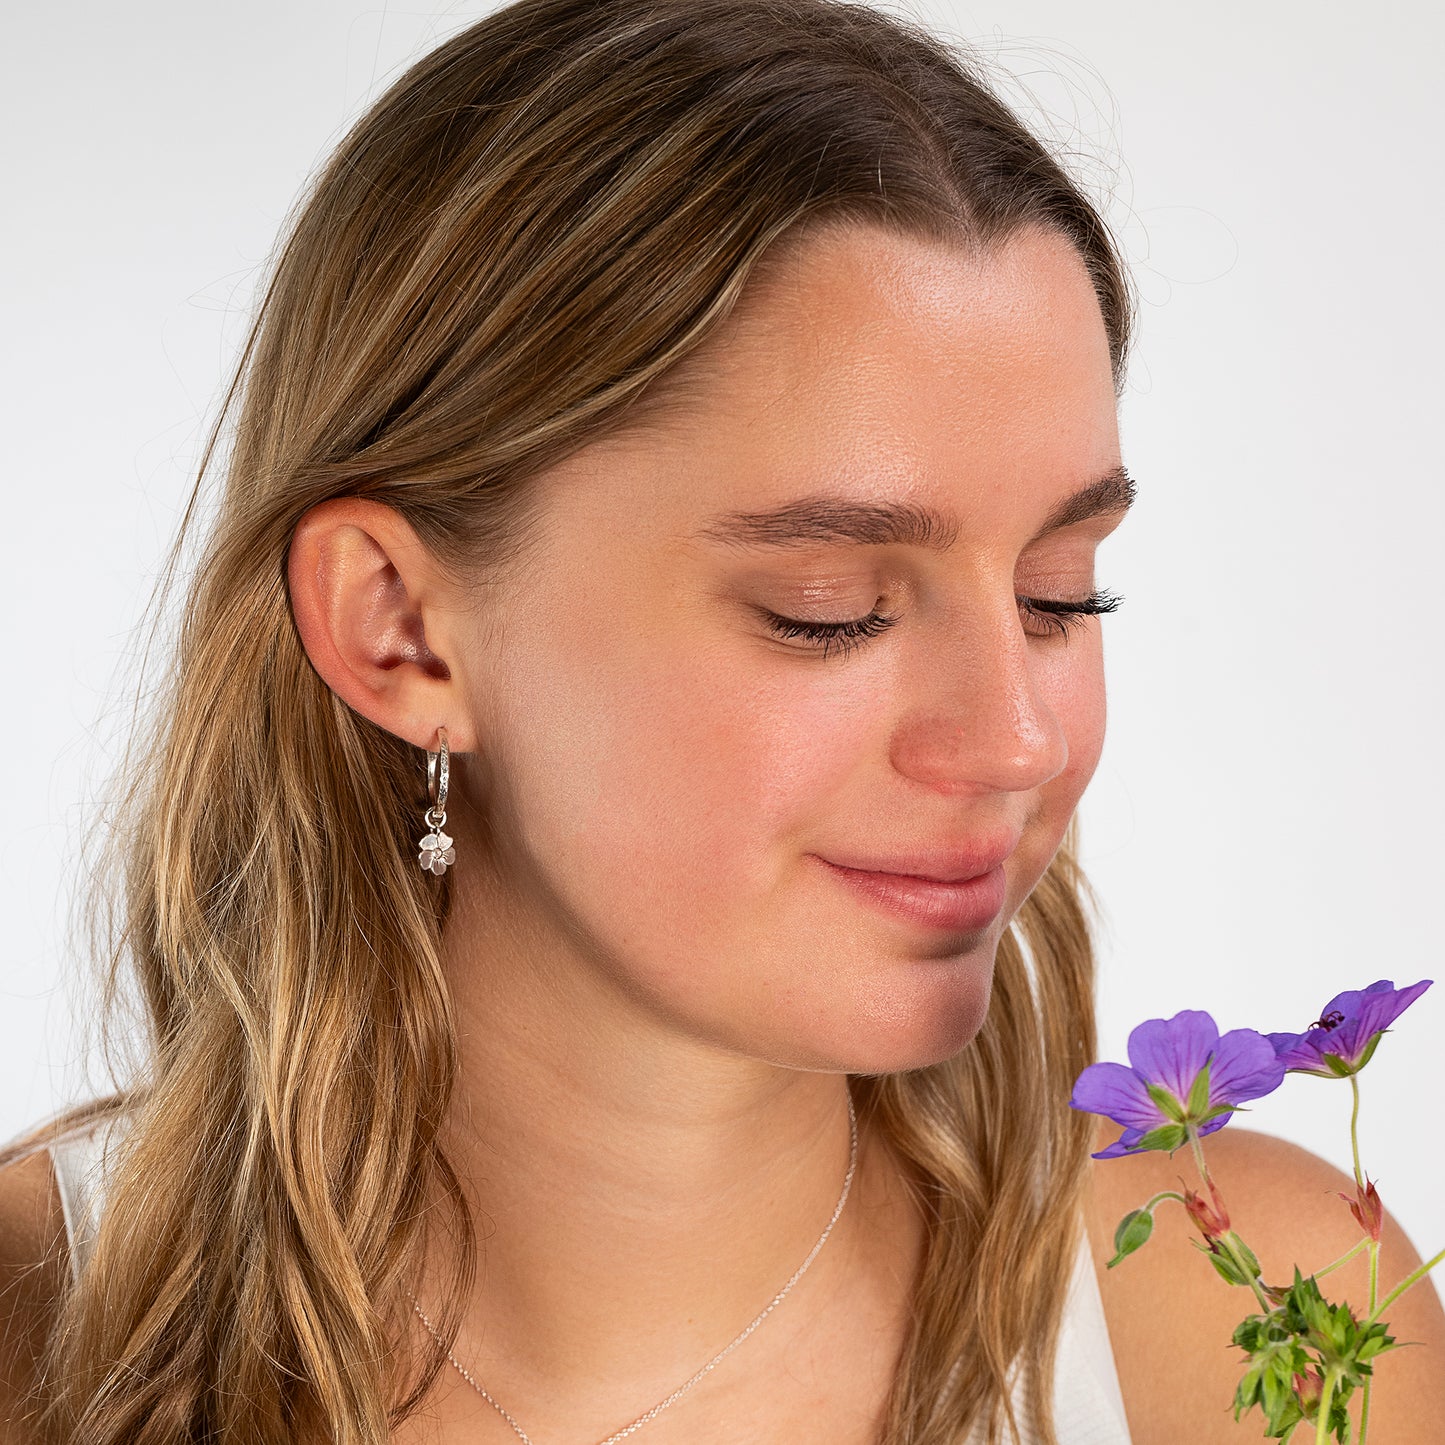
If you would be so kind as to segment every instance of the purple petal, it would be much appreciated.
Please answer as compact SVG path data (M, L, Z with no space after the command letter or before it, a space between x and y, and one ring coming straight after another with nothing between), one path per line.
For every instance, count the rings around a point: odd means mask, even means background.
M1361 1000L1364 995L1394 989L1391 980L1379 980L1363 989L1347 990L1334 996L1317 1017L1323 1018L1333 1012L1338 1012L1348 1018L1358 1013Z
M1339 1054L1341 1047L1338 1029L1333 1031L1318 1029L1299 1035L1268 1035L1276 1048L1278 1059L1288 1071L1315 1073L1325 1077L1337 1077L1324 1062L1323 1055L1327 1052Z
M1389 1027L1405 1009L1431 985L1432 980L1423 980L1416 984L1399 990L1392 989L1387 981L1382 981L1386 988L1377 991L1378 986L1373 985L1363 993L1358 1010L1365 1042L1376 1033Z
M1148 1094L1145 1085L1134 1070L1113 1062L1101 1062L1090 1065L1083 1070L1076 1081L1070 1103L1072 1107L1106 1116L1141 1133L1167 1121Z
M1222 1128L1234 1117L1233 1113L1220 1116L1197 1128L1197 1133L1201 1138Z
M1138 1129L1125 1129L1119 1139L1105 1149L1091 1155L1092 1158L1099 1159L1122 1157L1143 1152L1134 1147L1146 1131Z
M1371 1036L1362 1029L1362 1019L1357 1016L1349 1018L1341 1025L1330 1031L1313 1031L1323 1036L1313 1042L1321 1053L1335 1053L1352 1065L1357 1062L1363 1054Z
M1281 1086L1287 1067L1279 1058L1271 1041L1252 1029L1237 1029L1223 1035L1218 1044L1211 1067L1209 1100L1211 1106L1222 1103L1238 1103L1264 1096Z
M1293 1047L1281 1047L1277 1057L1287 1072L1303 1072L1330 1078L1337 1077L1324 1061L1322 1048L1308 1036L1294 1036L1282 1035L1273 1037L1295 1040ZM1330 1035L1324 1031L1317 1031L1320 1041L1328 1043Z
M1168 1020L1160 1019L1147 1020L1135 1028L1129 1036L1128 1047L1130 1062L1142 1079L1161 1084L1182 1102L1186 1100L1196 1077L1219 1040L1217 1025L1209 1012L1183 1009Z
M1287 1069L1296 1066L1297 1061L1312 1060L1318 1058L1318 1051L1307 1042L1308 1033L1275 1032L1263 1035L1275 1049L1277 1057L1285 1064Z

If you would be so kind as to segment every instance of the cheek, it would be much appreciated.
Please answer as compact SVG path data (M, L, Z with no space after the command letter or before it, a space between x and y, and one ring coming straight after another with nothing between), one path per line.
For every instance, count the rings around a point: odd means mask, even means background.
M775 889L783 887L801 849L800 832L826 814L833 787L859 759L847 749L867 710L830 688L802 686L791 667L675 653L658 658L633 658L613 690L598 699L597 715L586 737L591 779L583 811L591 820L593 852L618 845L627 851L616 886L634 892L640 915L672 920L681 930L707 928L735 932L753 923ZM665 875L673 881L666 889L656 885Z
M1061 770L1040 788L1035 809L1029 814L1032 826L1020 853L1026 852L1025 875L1013 881L1019 903L1039 880L1060 845L1068 825L1098 766L1105 737L1107 712L1101 640L1096 622L1090 635L1071 639L1066 648L1061 646L1035 673L1037 694L1041 705L1049 710L1067 742L1067 761Z
M502 815L501 849L515 849L564 909L637 972L666 972L684 957L694 979L698 939L743 929L776 879L776 860L769 848L821 740L785 709L796 706L796 689L758 681L756 673L645 629L613 626L586 636L531 634L525 654L512 650L487 707L495 719L492 754L503 796L491 801Z
M1040 673L1039 688L1041 700L1053 711L1068 741L1068 762L1056 778L1046 788L1075 804L1094 774L1104 746L1107 708L1101 637L1097 621L1089 635L1070 642Z

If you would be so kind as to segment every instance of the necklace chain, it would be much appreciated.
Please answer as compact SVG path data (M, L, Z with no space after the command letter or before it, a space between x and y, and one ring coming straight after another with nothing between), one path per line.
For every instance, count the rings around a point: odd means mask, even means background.
M672 1404L750 1335L780 1303L807 1270L824 1244L841 1213L849 1194L857 1161L858 1140L856 1116L850 1089L848 1096L848 1107L850 1130L850 1159L840 1195L829 1222L803 1262L788 1281L756 1318L723 1349L689 1379L664 1399L622 1429L606 1437L598 1445L612 1445L639 1430L663 1410ZM413 1296L411 1300L414 1311L462 1378L498 1411L525 1445L534 1445L513 1416L493 1398L458 1360Z

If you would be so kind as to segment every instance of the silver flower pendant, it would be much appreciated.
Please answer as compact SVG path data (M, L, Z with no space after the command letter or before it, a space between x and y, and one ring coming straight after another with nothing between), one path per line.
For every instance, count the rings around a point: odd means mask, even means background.
M444 874L448 865L454 863L456 855L452 837L438 830L429 833L420 840L419 862L422 868L437 875Z

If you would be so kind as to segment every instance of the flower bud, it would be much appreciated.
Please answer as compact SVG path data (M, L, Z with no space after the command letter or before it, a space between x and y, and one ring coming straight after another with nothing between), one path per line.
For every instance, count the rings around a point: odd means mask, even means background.
M1357 1186L1354 1196L1339 1192L1339 1197L1347 1203L1355 1220L1377 1245L1381 1238L1383 1219L1383 1207L1373 1181L1367 1179L1364 1188Z
M1208 1202L1193 1190L1185 1189L1185 1206L1190 1217L1207 1240L1220 1239L1231 1227L1228 1213L1213 1181L1209 1179L1207 1186L1209 1193Z
M1307 1419L1315 1419L1323 1394L1323 1378L1317 1371L1308 1368L1302 1373L1295 1373L1293 1377L1294 1392Z

